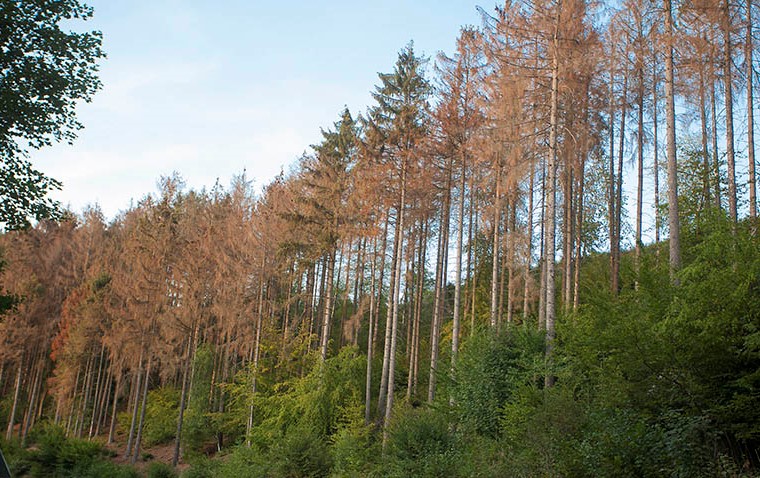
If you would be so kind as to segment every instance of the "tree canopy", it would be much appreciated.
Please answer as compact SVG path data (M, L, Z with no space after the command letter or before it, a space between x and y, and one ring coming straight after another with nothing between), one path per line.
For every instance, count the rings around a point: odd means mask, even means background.
M92 15L94 9L77 0L13 0L0 2L0 200L0 224L9 230L28 226L30 218L39 219L56 216L59 212L59 206L46 196L50 191L61 188L61 183L34 168L29 159L30 151L62 141L72 142L82 125L76 118L75 109L79 101L89 101L102 86L97 74L99 60L105 56L101 48L102 34L96 31L80 33L65 30L63 25L72 20L88 20Z

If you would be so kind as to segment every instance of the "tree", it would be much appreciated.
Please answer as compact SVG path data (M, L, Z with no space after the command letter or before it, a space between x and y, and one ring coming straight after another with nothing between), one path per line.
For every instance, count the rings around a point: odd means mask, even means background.
M50 191L61 188L61 183L36 170L28 160L28 148L36 149L62 141L72 142L82 125L76 120L75 107L80 100L89 101L102 84L97 76L98 60L106 56L101 48L102 34L96 31L83 33L67 32L61 29L60 23L74 19L86 20L92 16L93 9L77 0L67 0L55 2L40 0L13 0L0 3L0 132L0 224L11 230L29 226L29 218L39 219L59 215L58 204L46 197Z
M678 182L677 171L675 113L674 68L674 31L671 0L663 0L663 7L665 15L665 33L666 37L665 48L665 86L666 108L667 156L668 186L668 213L669 235L669 259L671 280L675 280L675 275L681 266L680 235L680 226L679 222L677 188Z

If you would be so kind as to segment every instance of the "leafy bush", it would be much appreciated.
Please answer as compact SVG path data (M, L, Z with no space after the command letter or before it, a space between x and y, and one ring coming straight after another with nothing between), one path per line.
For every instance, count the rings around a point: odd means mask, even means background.
M147 468L147 478L177 478L178 475L174 468L167 464L162 462L156 462L154 461L149 464Z
M458 360L452 391L459 423L465 427L478 433L493 437L499 436L500 430L502 408L520 386L527 383L536 383L543 380L543 334L523 327L510 327L497 334L489 330L481 331L464 343Z
M280 442L271 455L278 460L276 468L276 476L292 478L317 478L329 476L332 463L326 440L313 430L305 429L301 431L294 430L285 436L284 440Z
M139 476L134 468L126 466L120 466L110 462L106 451L99 443L83 440L66 438L64 431L61 427L48 424L43 424L36 427L29 436L30 443L36 445L36 449L29 451L27 457L29 465L28 471L31 477L92 478L105 476L122 478L129 478Z
M401 414L395 419L389 432L386 454L383 460L384 476L405 477L409 476L422 477L459 476L461 462L457 450L457 437L451 430L448 422L443 414L435 411L423 409L410 409Z
M357 424L345 427L333 435L333 442L330 448L333 462L332 476L341 477L366 476L380 454L380 445L374 441L371 427Z
M179 389L168 387L165 387L149 391L143 433L143 447L149 447L168 442L174 439L176 432L179 401ZM130 411L122 412L116 417L121 430L129 431L132 415ZM141 404L138 408L138 420L140 415Z

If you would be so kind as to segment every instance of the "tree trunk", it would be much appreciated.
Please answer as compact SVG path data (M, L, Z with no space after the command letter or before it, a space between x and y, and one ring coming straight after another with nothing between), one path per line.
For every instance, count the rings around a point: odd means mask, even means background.
M378 400L378 418L383 419L385 412L386 402L389 388L392 390L393 386L389 386L389 380L392 384L393 376L389 377L391 356L391 339L393 331L393 318L397 313L396 295L397 283L400 282L400 276L402 239L403 213L404 203L400 199L397 209L397 217L394 234L393 247L387 304L383 360L381 378ZM404 197L403 190L400 196Z
M637 120L637 200L636 216L635 237L635 257L636 271L638 272L640 263L641 251L643 245L642 240L643 197L643 189L644 169L643 165L644 135L644 81L643 58L639 58L638 72L637 111L638 115Z
M529 298L529 289L531 274L532 251L533 229L534 186L535 174L535 169L534 158L530 159L528 196L526 238L526 255L524 273L523 308L523 323L526 324L529 314L529 307L530 303Z
M514 317L515 285L515 276L514 272L515 266L515 248L517 204L516 198L517 194L513 194L508 213L509 215L509 229L507 237L507 267L508 265L507 278L508 282L507 287L507 323L512 324Z
M558 104L559 76L559 65L558 52L560 16L562 5L561 0L557 3L557 11L553 37L552 54L551 107L550 113L549 152L547 164L547 194L546 269L546 347L545 352L547 362L551 363L553 352L555 336L555 256L556 208L556 180L557 166ZM545 386L551 388L554 384L554 378L550 366L545 379Z
M714 182L714 188L715 204L719 211L722 207L721 176L718 143L717 116L717 101L715 91L715 76L714 68L710 68L712 72L710 85L711 121L711 139Z
M113 398L111 416L111 421L109 429L109 433L107 443L109 445L113 443L115 438L116 420L116 414L117 410L118 398L122 382L122 378L120 374L117 379L116 384L114 391Z
M578 181L576 207L576 224L575 233L576 235L575 244L576 249L575 254L574 287L573 298L573 309L576 311L579 305L580 291L580 271L582 252L582 226L584 218L583 214L584 202L585 168L585 156L580 160L580 173L578 176Z
M418 382L419 360L420 336L420 328L424 293L425 267L425 258L427 254L427 239L429 226L429 222L426 218L423 222L422 229L419 239L417 260L419 265L416 280L417 281L412 337L412 355L410 358L409 371L407 385L407 399L411 401L411 398L416 396Z
M747 88L747 133L748 155L749 211L750 217L754 219L757 215L756 173L755 168L754 129L754 106L753 89L754 71L753 67L752 14L752 0L746 0L746 28L745 51L745 61Z
M141 346L140 356L138 362L138 368L135 374L136 378L132 386L133 404L132 415L126 451L125 458L130 458L133 448L134 436L139 408L139 393L141 388L142 372L142 368L144 351Z
M16 415L19 403L22 379L23 357L23 353L19 358L18 366L16 376L14 392L13 404L12 404L6 431L6 440L9 441L12 439Z
M609 257L610 269L610 291L614 295L617 288L615 252L616 236L615 238L616 228L615 220L616 214L616 185L615 162L615 117L614 88L615 76L614 71L610 70L609 100L609 160L608 183L608 231L610 245L609 247L610 253Z
M443 310L446 286L449 228L451 189L452 165L450 160L447 165L447 176L441 213L438 254L436 269L436 284L433 317L431 328L431 352L428 389L428 401L430 404L434 400L438 367L439 344L441 324L443 320Z
M105 344L101 344L101 351L98 360L98 365L95 388L95 395L93 401L93 406L88 434L88 438L92 438L95 431L96 420L100 410L100 399L103 392L101 389L104 381L103 374L104 367L103 366L105 348Z
M614 296L617 296L621 288L620 279L621 253L622 219L623 162L624 158L625 135L628 101L627 97L628 89L628 72L624 70L623 77L623 86L621 112L618 152L617 161L617 169L615 211L615 217L614 221L615 229L614 254L614 270L612 276L612 291Z
M193 326L187 345L185 362L182 373L182 384L175 439L174 451L172 461L172 466L176 467L179 461L183 423L184 415L189 387L190 368L193 360L194 340L194 333L195 327Z
M703 68L700 68L699 75L699 101L701 133L701 141L703 165L703 201L699 208L708 207L710 200L710 178L711 174L709 161L708 140L708 132L706 110L706 97L704 71Z
M333 277L335 264L335 251L331 250L326 258L327 264L325 283L325 294L322 325L321 327L320 356L323 363L327 357L330 334L330 325L332 313L332 299L334 283Z
M452 318L452 340L451 363L451 370L453 375L456 364L456 360L459 348L460 320L461 294L462 251L464 223L464 209L466 193L466 161L464 157L462 159L460 191L457 225L457 239L455 256L454 299Z
M490 323L491 329L495 329L497 325L498 299L498 283L500 240L500 233L499 228L501 220L501 164L500 153L497 153L497 165L495 169L496 174L495 183L495 201L492 222L492 259L491 292Z
M134 451L130 461L131 464L135 464L139 456L141 445L142 435L144 428L148 394L150 373L151 373L152 357L149 356L147 367L144 375L142 397L140 415L134 447Z
M398 305L400 286L400 275L403 253L402 255L403 244L405 211L406 203L406 166L407 162L405 158L402 163L401 176L401 188L400 201L396 249L395 268L396 282L391 294L393 307L390 341L390 346L385 348L389 351L388 369L386 382L387 392L387 397L385 403L385 411L383 425L383 447L387 442L388 430L392 413L394 394L394 381L395 363L396 345L398 321Z
M726 157L727 163L729 214L731 219L736 222L738 218L737 203L737 194L735 164L734 139L733 112L733 89L732 66L733 60L732 55L731 32L730 5L728 0L723 0L723 31L724 39L723 60L722 58L723 67L726 125Z
M653 93L653 110L652 114L653 118L653 176L654 182L653 186L654 192L655 236L655 244L659 244L660 240L661 219L660 214L659 177L659 148L658 127L659 123L658 118L658 109L659 105L658 90L659 80L657 74L657 68L653 67L653 85L652 89ZM655 65L657 64L657 56L655 51L653 60Z
M673 24L671 0L664 0L665 23L666 29L666 49L665 66L666 72L665 85L666 107L667 137L668 190L669 253L670 279L676 283L676 273L680 268L681 263L680 248L680 230L678 210L676 141L675 134L675 102L674 79L674 67Z
M368 324L367 345L367 361L365 387L365 425L369 424L371 420L371 393L373 350L372 339L375 327L374 318L376 303L376 267L378 251L377 246L377 236L373 240L373 253L370 264L370 299Z
M252 352L252 360L253 372L251 388L251 403L249 406L249 412L246 430L246 443L249 448L251 445L250 437L253 425L254 411L253 399L257 391L258 368L260 352L261 334L263 322L264 306L264 300L265 282L262 276L258 296L256 327L254 345ZM262 257L262 270L264 261Z

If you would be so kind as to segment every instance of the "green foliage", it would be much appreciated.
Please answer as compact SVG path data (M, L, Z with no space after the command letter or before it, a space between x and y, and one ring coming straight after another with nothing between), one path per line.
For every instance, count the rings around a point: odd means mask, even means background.
M213 368L213 352L208 345L204 344L197 349L193 363L193 382L184 419L182 438L186 450L199 450L213 435L214 429L211 425L209 413L209 397L211 392ZM176 430L176 413L175 415L175 432Z
M329 476L332 463L327 444L323 437L315 430L307 428L302 430L293 430L277 443L273 450L272 456L278 458L275 476L298 478L315 478Z
M512 398L517 388L522 385L535 384L543 380L543 334L526 327L509 327L498 334L486 329L464 342L458 361L452 392L460 424L466 428L484 435L495 437L501 433L501 419L503 405Z
M332 437L332 445L330 449L333 463L332 476L341 477L367 476L371 468L380 454L380 446L374 439L371 427L360 424L353 424L340 429Z
M360 421L363 417L364 377L366 369L366 359L354 348L344 348L337 356L330 358L323 363L317 362L311 372L303 378L295 378L276 387L271 395L256 397L254 402L257 421L253 431L253 441L267 448L284 436L292 432L299 433L312 430L319 436L326 438L333 434L342 426Z
M184 471L181 475L182 478L211 478L227 476L227 474L218 472L221 466L226 466L234 460L231 459L221 462L217 460L210 460L204 456L202 457L198 457L191 461L191 466ZM242 472L231 476L257 476L255 475Z
M82 125L76 120L75 107L82 100L89 101L102 84L97 77L98 61L106 55L101 51L102 35L98 32L77 33L61 27L61 23L69 23L73 19L86 20L92 16L92 8L76 0L53 2L38 0L16 0L3 2L0 7L0 51L0 69L3 73L0 101L0 224L11 230L28 226L30 216L37 219L56 216L60 213L58 203L45 197L51 190L60 189L61 184L36 170L26 158L28 148L36 149L60 141L72 142Z
M395 477L430 477L459 476L461 471L460 467L461 463L457 447L457 436L451 429L448 421L442 413L426 410L410 409L396 418L389 433L387 448L387 452L383 459L382 469L384 476Z
M34 447L28 451L22 453L21 462L17 459L19 455L14 450L14 456L12 473L20 475L27 472L32 477L81 478L93 478L105 476L130 478L139 476L133 467L115 465L108 460L108 452L99 443L78 439L66 438L64 430L58 426L46 424L34 428L28 440Z
M149 447L160 444L169 442L175 437L179 399L179 390L166 387L150 391L146 411L146 421L144 431L144 446Z
M143 443L145 447L149 447L169 442L175 437L177 422L177 417L179 401L179 392L176 388L165 387L149 391L143 433ZM118 414L117 418L120 428L128 431L131 419L131 411L126 411ZM141 403L138 407L138 416L140 415Z
M156 462L154 461L149 464L147 468L147 478L177 478L178 474L174 468L167 464L162 462Z

